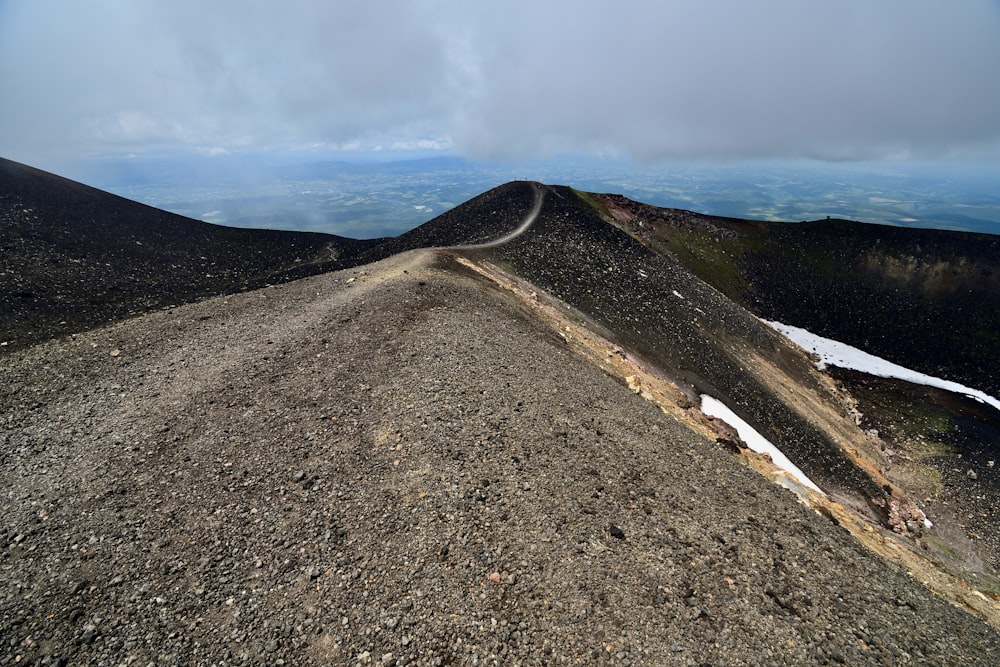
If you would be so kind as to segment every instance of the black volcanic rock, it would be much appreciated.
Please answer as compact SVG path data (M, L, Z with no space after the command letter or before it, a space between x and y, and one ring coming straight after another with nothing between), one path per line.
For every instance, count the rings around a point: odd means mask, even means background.
M63 333L74 332L148 310L181 303L211 295L236 292L309 275L350 264L349 258L378 241L359 241L323 234L229 228L182 217L128 200L11 161L0 159L0 341L17 348Z
M503 237L517 229L525 217L531 211L542 184L526 181L515 181L501 185L486 192L397 237L384 240L374 247L358 255L361 261L372 261L405 251L419 248L446 247L483 244Z
M996 395L1000 389L1000 236L950 231L899 228L841 221L821 221L797 225L766 225L762 238L746 240L754 249L744 253L742 260L752 291L747 301L766 318L785 317L812 331L850 344L932 375L946 377Z
M618 224L655 250L670 253L712 285L762 317L801 327L820 335L839 340L920 371L953 380L995 395L1000 394L1000 255L1000 235L896 227L839 220L787 223L759 222L715 217L672 209L660 209L613 195L598 196L601 203L620 212Z

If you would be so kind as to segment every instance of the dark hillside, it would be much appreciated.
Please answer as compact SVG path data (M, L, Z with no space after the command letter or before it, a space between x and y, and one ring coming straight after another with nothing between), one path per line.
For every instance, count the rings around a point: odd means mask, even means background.
M218 294L231 293L304 276L343 266L348 258L377 242L355 240L322 234L228 228L175 215L103 192L11 161L0 159L0 341L7 347L21 347L63 333L71 333L137 313Z
M772 391L744 368L735 350L755 349L794 375L806 375L792 360L783 357L777 336L754 317L691 274L689 270L669 256L658 255L612 225L605 223L583 194L564 187L549 187L539 219L525 234L500 247L484 251L533 284L586 314L602 327L613 332L619 343L686 387L694 402L702 391L720 399L753 424L824 488L864 499L872 510L881 511L884 492L848 459L839 448L776 397Z
M629 232L656 250L670 252L711 284L766 319L776 319L853 345L920 371L958 381L994 395L1000 393L1000 244L1000 236L961 232L892 227L832 219L799 224L754 222L714 217L639 204L618 196L601 196L596 199Z
M742 262L753 289L750 305L765 317L784 316L798 320L802 326L826 336L851 343L878 355L899 360L926 373L957 380L996 395L1000 389L1000 237L958 232L896 228L843 221L830 221L795 225L767 224L754 244L759 247L746 253Z
M532 207L541 184L525 181L514 181L494 188L397 237L388 239L360 255L361 261L373 261L401 252L418 248L447 247L488 243L513 232L521 223Z

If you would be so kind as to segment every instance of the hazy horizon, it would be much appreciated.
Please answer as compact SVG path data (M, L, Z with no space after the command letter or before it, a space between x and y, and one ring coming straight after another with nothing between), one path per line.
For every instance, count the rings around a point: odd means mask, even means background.
M881 224L1000 233L1000 194L993 185L1000 181L1000 168L980 163L831 163L815 161L699 162L669 160L645 165L629 159L567 156L545 160L472 160L444 151L388 153L332 154L313 156L262 154L250 155L107 158L62 164L55 173L171 212L219 224L325 232L358 238L398 235L495 186L513 180L534 180L592 191L619 193L648 204L693 210L701 213L761 220L796 221L837 217Z

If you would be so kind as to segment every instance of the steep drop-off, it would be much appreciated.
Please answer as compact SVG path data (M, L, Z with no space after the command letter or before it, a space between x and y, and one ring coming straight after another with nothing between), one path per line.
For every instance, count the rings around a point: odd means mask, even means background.
M840 220L827 220L799 223L776 223L728 219L648 206L616 195L597 195L591 199L608 218L657 252L672 254L712 285L765 319L776 319L852 345L920 371L956 381L1000 396L1000 282L1000 236L950 231L893 227Z

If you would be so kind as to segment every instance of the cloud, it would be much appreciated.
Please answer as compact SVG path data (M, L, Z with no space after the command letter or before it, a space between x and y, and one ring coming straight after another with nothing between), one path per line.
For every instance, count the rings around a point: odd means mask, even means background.
M942 6L931 2L827 3L774 0L750 3L736 2L658 3L638 9L636 4L583 2L572 13L548 9L490 20L500 33L518 29L515 24L524 21L518 44L507 42L482 74L492 84L469 117L457 143L488 154L506 149L517 153L535 147L556 152L587 144L643 157L680 156L810 156L836 159L873 157L902 152L936 154L1000 137L1000 88L994 85L993 63L1000 62L1000 14L994 2Z
M321 142L338 143L361 139L385 141L387 137L410 140L447 129L447 119L464 83L460 68L449 63L449 40L434 17L438 4L389 0L374 5L295 0L281 3L222 0L207 3L184 0L167 3L138 0L127 3L99 0L83 4L71 1L38 3L10 0L0 10L0 83L7 92L1 113L0 150L9 146L71 146L75 151L210 146L263 149Z
M923 0L817 2L809 0L630 2L609 1L468 3L457 0L383 0L378 3L239 0L153 2L0 0L0 153L14 157L165 151L238 151L340 146L446 146L468 155L527 157L574 151L624 154L643 159L667 157L808 157L846 159L1000 153L1000 87L995 85L995 66L1000 60L1000 6L987 0L945 4Z

